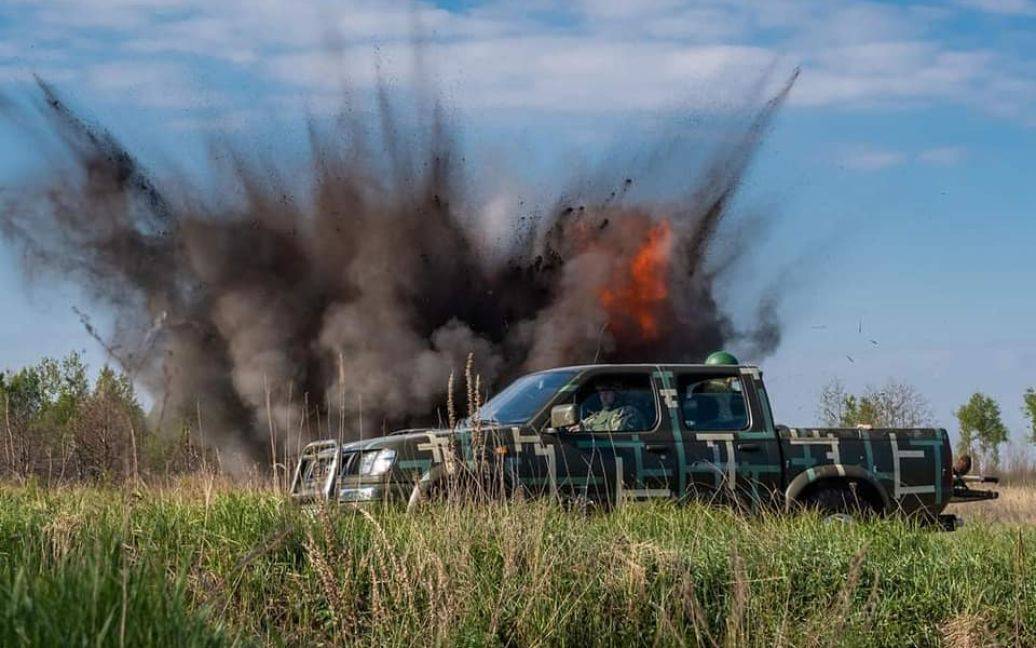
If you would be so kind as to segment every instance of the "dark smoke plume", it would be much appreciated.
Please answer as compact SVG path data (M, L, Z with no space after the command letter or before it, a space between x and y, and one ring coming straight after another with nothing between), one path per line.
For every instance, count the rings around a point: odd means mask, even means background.
M752 327L739 331L717 298L716 283L747 246L734 244L726 259L713 247L731 201L761 139L794 82L794 75L733 140L720 148L683 194L666 203L631 202L626 195L633 179L594 199L554 202L554 209L513 226L503 252L490 252L477 232L480 215L465 202L462 160L439 112L417 145L400 135L387 102L381 102L381 136L373 139L362 125L344 120L331 130L310 127L311 171L305 187L235 153L220 157L225 177L217 194L181 184L161 187L111 134L81 119L41 80L35 106L47 127L37 134L57 138L53 172L31 188L8 192L0 203L0 227L32 269L50 271L84 286L97 304L115 314L116 328L106 346L156 398L165 421L203 412L207 438L223 449L257 457L268 445L268 424L292 439L308 415L335 416L346 436L356 436L362 411L368 436L390 426L427 418L443 396L448 377L473 352L484 384L495 386L525 371L559 365L595 362L698 361L710 351L731 346L757 359L772 352L781 341L773 298L763 299ZM34 120L3 100L0 113L24 126ZM388 171L370 161L388 159Z

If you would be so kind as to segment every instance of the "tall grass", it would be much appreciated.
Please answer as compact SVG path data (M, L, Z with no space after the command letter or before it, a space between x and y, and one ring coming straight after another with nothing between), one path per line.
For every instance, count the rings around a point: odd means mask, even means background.
M428 506L414 516L397 509L298 509L273 493L209 486L129 492L86 488L38 489L31 486L0 489L0 642L4 645L216 645L231 644L352 645L717 645L971 645L1036 643L1036 528L1008 525L973 525L953 534L934 533L890 519L846 526L826 524L814 517L744 517L722 509L661 504L590 516L566 512L542 501L476 506Z

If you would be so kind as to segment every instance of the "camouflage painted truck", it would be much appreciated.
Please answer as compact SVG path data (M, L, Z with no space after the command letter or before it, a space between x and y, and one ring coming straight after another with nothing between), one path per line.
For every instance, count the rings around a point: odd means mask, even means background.
M967 475L967 460L953 464L948 436L944 429L795 428L775 424L760 370L720 351L702 365L596 365L559 368L523 376L480 407L476 421L463 421L452 430L416 429L344 444L330 440L308 444L300 455L292 482L292 496L301 502L322 499L340 502L402 501L412 506L444 494L448 486L463 482L479 490L538 496L605 508L655 498L696 499L784 509L810 505L831 516L859 514L904 514L951 529L960 521L942 513L948 503L996 498L996 492L972 489L970 483L996 480Z

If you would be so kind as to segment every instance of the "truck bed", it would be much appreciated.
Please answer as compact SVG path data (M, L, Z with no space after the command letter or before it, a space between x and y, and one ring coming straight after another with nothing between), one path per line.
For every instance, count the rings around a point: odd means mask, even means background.
M951 451L946 430L937 428L893 429L847 428L791 428L779 426L778 436L785 468L787 493L793 498L826 479L856 479L872 488L867 493L877 499L885 510L896 509L909 513L922 509L934 514L940 513L953 497L953 476L951 470Z

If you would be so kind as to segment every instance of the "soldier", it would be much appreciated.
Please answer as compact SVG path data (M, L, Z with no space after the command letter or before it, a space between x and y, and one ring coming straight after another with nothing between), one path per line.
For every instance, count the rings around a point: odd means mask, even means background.
M734 377L710 379L687 384L683 402L683 412L686 424L690 430L733 430L740 429L748 423L739 379Z
M643 430L645 425L638 410L630 405L623 404L621 397L624 388L621 381L605 381L598 383L595 387L600 401L601 409L586 416L582 422L582 429L588 431L606 431L617 432Z

